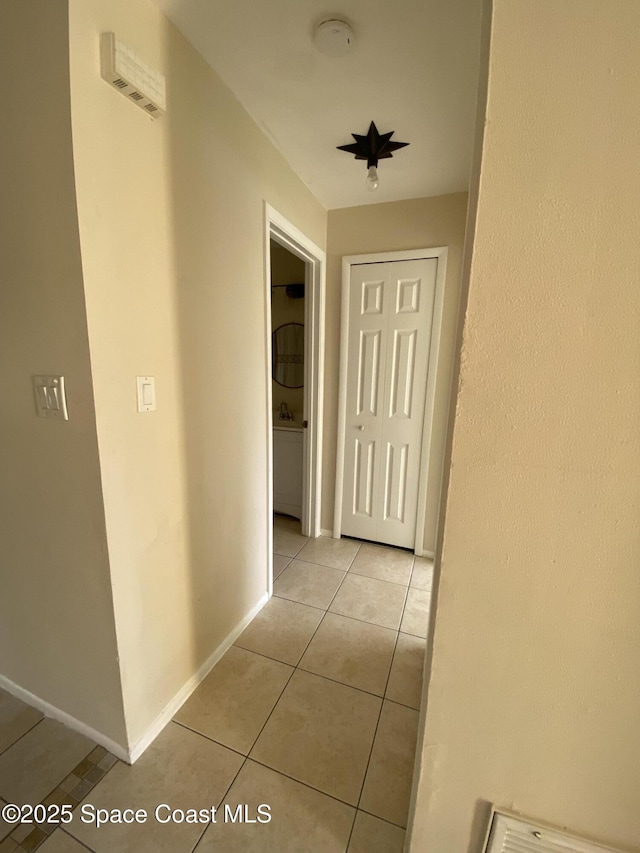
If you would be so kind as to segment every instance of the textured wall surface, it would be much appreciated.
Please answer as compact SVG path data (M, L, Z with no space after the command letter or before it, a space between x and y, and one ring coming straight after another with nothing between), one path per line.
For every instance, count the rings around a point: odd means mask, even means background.
M478 853L487 803L493 802L597 838L628 851L640 851L640 619L640 525L640 240L640 121L638 107L640 5L626 0L538 0L494 0L488 102L474 251L464 335L438 593L432 666L412 846L414 853Z

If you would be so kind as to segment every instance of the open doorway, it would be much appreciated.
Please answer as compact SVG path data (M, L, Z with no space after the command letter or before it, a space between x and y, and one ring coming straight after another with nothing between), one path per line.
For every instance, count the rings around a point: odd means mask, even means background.
M320 536L320 512L324 338L325 253L273 208L265 203L265 328L267 376L268 518L268 591L271 596L273 580L273 518L275 509L299 520L301 535L314 538Z
M271 271L272 385L273 447L273 512L302 522L303 486L303 462L304 402L305 296L306 262L271 238L270 243Z

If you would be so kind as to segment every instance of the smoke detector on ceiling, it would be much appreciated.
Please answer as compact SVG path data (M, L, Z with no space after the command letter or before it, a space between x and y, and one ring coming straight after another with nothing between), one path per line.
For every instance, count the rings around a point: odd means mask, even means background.
M353 30L349 23L343 20L337 19L330 19L324 21L317 26L314 33L314 41L318 49L324 54L331 57L340 57L346 55L350 50L353 44L354 38Z

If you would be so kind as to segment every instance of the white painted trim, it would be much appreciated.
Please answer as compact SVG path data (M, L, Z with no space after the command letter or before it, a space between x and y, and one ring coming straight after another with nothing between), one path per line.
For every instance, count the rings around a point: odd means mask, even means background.
M131 747L124 747L90 726L11 681L0 673L0 687L19 699L41 711L45 716L55 719L98 744L126 763L133 764L162 731L189 697L262 608L270 598L266 592L259 601L237 626L227 636L198 670L173 697L139 740Z
M444 302L447 256L448 252L447 248L440 248L437 255L429 256L437 258L436 284L431 330L431 342L423 422L423 428L416 523L415 546L415 554L419 556L423 555L425 521L427 501L427 487L432 464L431 453L431 437L432 439L437 376L439 363L441 334Z
M349 328L349 287L351 268L351 263L349 257L342 258L341 320L339 366L338 411L335 493L334 500L334 524L333 537L337 539L341 538L341 530L343 498L345 437L346 432L347 390L348 350Z
M73 730L87 737L103 747L120 759L129 762L129 750L125 747L83 722L15 683L3 675L0 675L0 687L18 699L42 712L45 716L56 720L67 726Z
M270 594L266 592L252 609L228 635L196 672L173 697L139 740L130 748L129 753L128 763L133 764L143 753L172 719L182 706L244 630L260 611L270 598Z
M358 264L381 263L410 260L437 259L436 281L427 385L423 425L414 551L417 556L423 556L423 547L429 465L429 454L433 423L436 380L439 356L446 273L447 247L438 247L401 251L345 256L342 260L342 286L338 418L334 520L333 537L341 537L344 470L344 459L347 401L347 383L349 316L349 290L352 266Z
M303 482L302 533L314 538L320 536L324 378L324 345L326 270L326 253L265 201L265 318L267 427L268 476L267 481L267 518L269 529L272 525L273 501L272 385L271 364L271 319L270 238L274 240L306 262L307 268L305 287L305 408L304 417L308 422L308 428L303 431ZM272 593L272 556L270 552L268 559L268 591ZM272 535L269 531L269 548L272 552Z
M273 593L273 430L273 408L271 372L272 352L270 328L271 324L271 300L270 277L271 263L270 246L271 230L269 213L265 204L264 229L264 313L267 332L265 336L266 391L265 428L267 447L266 520L267 548L266 583L267 593L270 598Z
M321 536L329 537L333 537L333 530L322 528L321 531Z

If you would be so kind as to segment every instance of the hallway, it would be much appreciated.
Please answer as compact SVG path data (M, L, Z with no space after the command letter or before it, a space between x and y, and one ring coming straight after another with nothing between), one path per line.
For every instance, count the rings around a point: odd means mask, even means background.
M343 539L306 540L295 520L278 516L274 528L274 596L204 680L161 735L132 768L116 760L99 747L4 694L0 703L0 798L13 803L69 803L75 809L73 820L63 829L15 827L0 822L0 853L39 850L50 853L171 851L177 853L300 851L336 853L401 853L404 842L415 749L432 569L431 562L400 550ZM100 827L79 821L78 802L108 809L143 808L150 818L142 824L106 824ZM156 821L153 810L163 802L169 809L206 809L220 804L215 824ZM246 806L245 819L257 820L259 804L269 805L270 823L230 821L238 805ZM224 804L231 806L225 823Z

